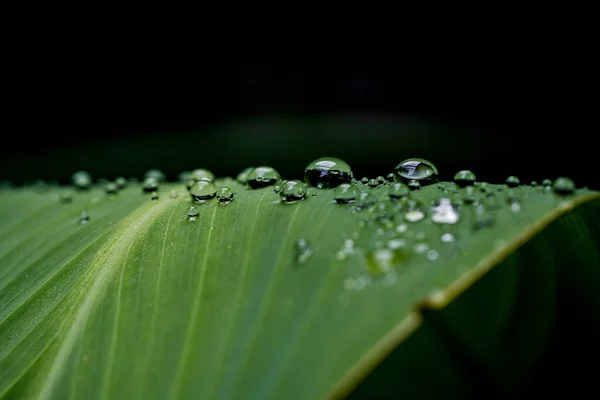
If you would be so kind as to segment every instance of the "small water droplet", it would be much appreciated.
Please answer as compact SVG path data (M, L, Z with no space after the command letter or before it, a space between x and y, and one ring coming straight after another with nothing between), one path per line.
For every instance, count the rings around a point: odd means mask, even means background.
M433 213L431 217L432 221L438 224L456 224L459 219L459 215L457 211L451 203L450 199L446 198L440 198L437 206L433 207Z
M395 169L395 173L398 179L407 183L412 180L416 180L425 185L437 182L438 176L438 170L430 161L420 158L411 158L406 160L405 160L398 164Z
M334 193L334 199L337 203L342 204L347 204L355 201L359 194L359 190L354 184L348 183L343 183L335 188Z
M392 182L394 182L394 173L390 173L386 175L386 180L391 183Z
M81 211L78 222L81 224L85 224L89 222L90 218L87 212L85 211Z
M398 248L397 249L383 248L378 248L369 251L367 254L367 267L368 271L371 275L378 276L384 275L392 272L395 266L399 265L406 261L408 257L407 257L405 252Z
M237 175L236 179L239 183L244 185L247 183L247 179L248 175L254 168L255 167L248 167L244 169Z
M421 185L419 181L413 179L408 182L408 188L413 191L418 190L420 189Z
M439 254L436 250L432 249L426 253L426 257L430 260L433 261L438 259L439 258Z
M199 181L194 184L190 190L190 194L193 200L197 202L203 202L212 198L215 197L217 190L216 186L210 181Z
M117 194L118 190L118 187L116 183L112 182L106 185L105 190L106 194L112 195Z
M145 173L144 178L145 179L151 178L155 180L158 183L165 181L165 177L164 173L157 169L150 169Z
M511 203L510 206L511 211L515 212L519 212L521 210L521 206L519 202L515 201Z
M441 235L441 238L440 238L443 243L451 243L455 241L455 237L454 236L452 233L445 233Z
M266 187L274 185L281 179L279 174L274 168L266 166L261 166L253 169L248 173L247 178L247 185L252 189L257 189Z
M520 185L520 181L518 177L514 176L509 176L506 180L506 185L512 188Z
M280 193L279 193L282 201L287 204L292 204L304 199L306 195L307 191L306 185L302 182L298 180L291 180L285 182L282 186Z
M553 191L557 194L562 195L566 195L570 194L574 192L576 188L574 183L571 179L564 177L558 177L552 186Z
M314 190L313 189L311 193L313 197L316 197L317 196L317 192Z
M127 184L127 180L123 177L122 176L116 178L115 181L116 184L119 189L123 189L125 188Z
M386 180L383 176L379 176L376 178L379 184L383 184L387 181Z
M186 215L188 220L192 221L196 220L199 214L199 210L194 206L189 206L191 207L188 207Z
M306 239L301 238L296 241L295 246L295 262L298 264L302 264L306 262L313 255L314 251L311 247Z
M420 221L424 219L426 215L422 203L414 199L409 199L406 203L405 207L405 211L404 218L406 221L414 223Z
M234 196L234 192L231 188L227 187L222 187L217 191L216 195L219 202L223 205L225 205L229 203L233 200Z
M59 197L59 202L63 204L67 204L72 202L73 198L73 196L71 192L69 191L65 191L61 193Z
M397 182L399 183L394 183L389 187L388 192L388 196L393 199L397 199L408 196L410 194L410 190L407 186L402 183Z
M90 174L84 171L76 171L72 176L72 182L75 187L80 190L86 190L90 188L92 184L92 179Z
M468 186L464 188L462 199L464 203L465 204L474 205L479 204L480 200L479 194L478 194L473 186Z
M401 233L406 233L408 229L408 225L403 223L401 224L399 224L396 228L396 232Z
M492 214L490 214L483 204L479 204L474 207L474 217L473 230L479 230L490 227L494 224L495 220Z
M537 186L538 186L538 182L536 181L532 181L531 180L530 185L534 187Z
M406 239L394 238L395 239L390 239L387 244L387 247L390 249L396 249L400 248L405 247L407 246L407 242Z
M275 185L273 189L273 191L275 194L279 194L281 192L282 188L280 185Z
M145 192L156 192L159 188L157 179L153 177L148 177L144 179L142 186L142 190Z
M427 243L420 242L413 245L413 249L415 253L421 254L426 253L429 249L429 247Z
M542 181L542 185L545 186L552 186L553 182L549 179L545 179Z
M189 180L190 180L191 172L192 171L183 171L179 173L178 176L177 180L180 182L185 183Z
M201 169L196 169L192 171L188 177L188 181L190 178L196 182L201 181L206 181L213 182L215 178L214 174L210 171L209 170L200 168Z
M338 158L332 157L322 157L311 162L305 169L304 174L305 182L314 187L323 188L327 189L336 187L343 183L350 183L353 176L350 166L344 161Z
M368 186L371 188L377 188L379 186L379 182L375 179L370 179L368 183Z
M169 197L173 199L177 198L178 197L178 193L174 190L171 190L170 195Z
M358 211L368 208L372 206L377 203L377 198L372 194L369 192L361 192L356 199L354 205L355 209Z
M150 200L158 200L159 198L159 196L157 192L153 192L151 195Z
M471 171L469 170L462 170L458 172L457 172L454 177L453 179L456 184L461 187L465 187L474 185L476 178L475 174Z
M366 185L367 183L368 185L369 179L368 177L364 177L362 178L361 179L361 183Z

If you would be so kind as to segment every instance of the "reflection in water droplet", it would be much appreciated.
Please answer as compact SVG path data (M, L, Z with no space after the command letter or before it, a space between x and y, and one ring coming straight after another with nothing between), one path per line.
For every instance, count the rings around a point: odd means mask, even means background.
M576 188L574 183L571 179L564 177L558 177L552 186L553 191L557 194L562 195L566 195L570 194L574 192Z
M305 169L304 176L305 182L312 186L325 189L334 188L343 183L349 183L351 180L353 175L350 167L346 162L338 158L332 157L322 157L311 162Z
M219 202L223 205L225 205L229 203L233 200L234 196L234 192L231 188L227 187L222 187L217 191L216 195Z
M405 160L396 166L395 173L399 180L407 182L411 180L416 180L425 185L437 182L438 174L437 168L430 161L420 158L412 158Z
M292 204L304 199L307 193L307 189L304 183L298 180L291 180L285 182L282 186L280 193L281 200L286 204Z
M520 185L520 181L518 177L514 176L509 176L506 180L506 185L512 188Z
M472 171L468 170L461 170L455 174L454 179L453 179L456 184L461 187L465 187L474 185L476 178L475 174Z
M87 212L85 211L81 211L78 222L81 224L85 224L89 222L90 218Z
M306 239L301 238L296 241L295 246L295 262L298 264L302 264L306 262L312 256L314 251L309 244Z
M359 194L359 189L353 184L347 183L343 183L336 187L334 191L334 199L337 203L342 204L347 204L355 201Z
M274 185L280 180L280 175L274 168L266 166L261 166L255 168L248 173L247 178L247 184L250 188L255 189L263 188Z
M431 217L432 221L439 224L456 224L459 219L459 215L457 211L451 203L450 199L446 198L439 198L439 204L433 208L433 213Z
M216 187L212 182L208 181L199 181L194 184L190 190L190 194L194 201L198 202L202 202L215 197L217 191Z
M187 210L187 219L191 221L192 221L196 220L199 214L199 212L197 208L193 206L189 206Z

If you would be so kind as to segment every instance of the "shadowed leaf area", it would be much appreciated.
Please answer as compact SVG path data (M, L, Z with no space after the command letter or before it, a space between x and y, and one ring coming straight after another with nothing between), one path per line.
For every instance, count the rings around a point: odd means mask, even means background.
M600 311L597 289L600 282L598 192L572 188L565 182L531 185L480 183L463 173L452 182L434 182L438 171L419 164L404 172L419 183L405 181L400 168L395 177L350 182L351 174L344 175L345 164L337 164L342 175L309 177L310 185L297 181L282 181L275 170L264 168L241 177L216 179L196 171L179 183L163 183L159 175L140 183L131 181L87 186L84 177L73 187L42 185L0 189L0 395L5 398L100 399L200 398L205 399L430 398L532 397L528 389L559 367L553 356L570 337L568 329ZM599 325L591 325L582 337L592 337ZM584 339L573 345L581 351L586 344Z

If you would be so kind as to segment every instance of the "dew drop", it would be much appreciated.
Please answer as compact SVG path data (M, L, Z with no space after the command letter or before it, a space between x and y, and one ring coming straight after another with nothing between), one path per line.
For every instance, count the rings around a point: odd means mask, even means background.
M368 186L371 188L377 188L379 186L379 182L375 179L370 179L368 182Z
M574 192L576 188L574 183L571 179L564 177L560 177L555 180L552 186L553 191L557 194L562 195L566 195L570 194Z
M295 246L295 262L298 264L302 264L308 261L309 258L313 255L314 251L306 239L301 238L296 241Z
M446 198L441 198L438 205L433 208L433 213L431 218L434 223L441 224L456 224L459 219L459 215L457 211L451 203L450 199Z
M280 185L275 185L273 189L273 191L275 194L279 194L281 192L282 188Z
M413 199L409 199L406 204L406 211L404 215L405 220L412 223L420 221L424 219L426 215L422 203L418 201Z
M215 197L217 191L216 187L212 182L208 181L199 181L194 184L190 190L190 194L194 201L199 202L203 202L212 198Z
M443 235L442 233L440 240L444 243L451 243L455 241L455 238L453 234L451 233L444 233Z
M334 199L337 203L342 204L347 204L355 201L359 194L359 190L354 184L348 183L343 183L335 188L334 193Z
M81 211L78 222L81 224L85 224L89 222L90 218L87 212L85 211Z
M530 186L534 186L532 187L538 186L538 182L536 181L531 181L530 184Z
M142 190L145 192L156 192L159 188L157 179L153 177L148 177L146 178L145 178L142 184Z
M73 198L73 196L71 192L69 191L64 191L66 192L62 192L59 197L59 202L63 204L67 204L72 202Z
M194 206L190 206L187 210L187 214L186 215L188 220L192 221L196 220L199 214L199 210Z
M413 191L418 190L420 189L421 185L419 181L413 179L408 182L408 188Z
M439 258L439 254L437 250L431 249L426 253L426 257L430 260L433 261L438 259Z
M367 208L372 206L377 203L377 198L372 194L369 192L361 192L357 198L356 199L354 204L355 208L359 211Z
M394 183L389 187L388 192L388 196L393 199L397 199L408 196L410 194L410 190L407 186L402 183L397 182L399 183Z
M430 161L420 158L411 158L401 162L401 163L396 166L395 173L398 179L407 183L412 180L416 180L425 185L437 182L438 176L438 170Z
M545 186L552 186L553 182L549 179L545 179L542 181L542 185Z
M367 267L368 271L371 275L378 276L384 275L392 272L395 266L399 265L407 260L406 253L399 249L382 248L379 248L368 251L367 255Z
M379 176L376 178L379 184L384 184L386 182L386 178L383 177L383 176Z
M117 177L115 180L115 184L117 185L118 189L123 189L125 188L127 184L127 180L123 177Z
M144 179L153 178L156 182L160 183L164 181L165 177L164 173L157 169L152 169L147 171L144 175Z
M247 184L250 188L255 189L271 186L276 184L280 179L280 175L274 168L266 166L261 166L253 169L248 173L247 178Z
M366 177L362 177L364 178L361 178L361 183L366 185L367 183L368 185L369 180L370 179Z
M254 168L255 167L248 167L244 169L236 176L236 179L239 183L244 185L247 183L247 179L248 175Z
M421 254L426 253L429 249L429 247L427 243L420 242L413 245L413 249L415 253Z
M215 178L214 174L210 171L206 169L194 169L189 175L187 180L191 179L196 182L201 181L206 181L213 182Z
M171 190L169 197L173 199L177 198L178 197L178 193L174 190Z
M217 198L220 203L224 205L225 205L229 203L233 200L234 196L234 192L231 188L227 187L221 187L216 193Z
M520 181L518 177L514 176L509 176L506 180L506 185L512 188L513 188L520 185Z
M336 187L343 183L349 183L352 179L353 175L350 166L344 161L338 158L332 157L323 157L313 161L305 168L304 175L305 182L314 187L327 189Z
M489 213L485 206L480 204L480 205L475 206L474 211L474 219L473 228L475 231L490 227L494 224L495 220L493 216Z
M159 196L157 192L153 192L151 195L150 200L158 200L159 198Z
M75 172L72 176L72 182L75 187L80 190L86 190L90 188L92 184L92 179L90 174L84 171L77 171L79 172Z
M386 180L391 183L392 182L394 182L394 173L390 173L386 175Z
M317 196L317 192L314 190L312 190L311 193L313 197L316 197Z
M461 187L465 187L474 185L476 178L475 174L471 171L469 170L462 170L458 172L457 172L454 177L453 179L456 184Z
M291 180L285 182L282 186L280 193L279 193L282 201L287 204L292 204L304 199L306 195L307 191L306 185L302 182L298 180Z
M118 191L118 187L116 183L112 182L106 185L105 190L106 194L113 195L117 193Z
M186 183L189 179L190 181L191 171L182 171L182 172L178 174L178 178L177 178L179 182Z
M479 194L474 190L476 189L472 186L468 186L464 188L464 192L462 198L463 202L466 204L479 204Z

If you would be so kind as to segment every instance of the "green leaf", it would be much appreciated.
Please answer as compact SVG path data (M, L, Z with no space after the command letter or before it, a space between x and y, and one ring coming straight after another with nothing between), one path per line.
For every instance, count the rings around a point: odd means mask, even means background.
M363 189L377 198L375 205L363 208L335 203L332 190L310 189L304 201L285 205L271 187L251 190L230 179L215 182L235 190L234 201L224 206L215 199L195 205L182 184L161 184L158 201L133 184L111 197L98 188L76 193L71 203L61 205L59 189L4 189L0 196L0 395L12 398L208 398L317 398L344 396L387 355L422 324L421 308L443 308L502 260L494 287L473 287L470 320L488 321L471 330L464 312L449 306L443 316L424 319L452 334L454 346L482 364L492 380L503 380L516 358L498 361L498 339L507 329L532 333L528 324L545 333L551 322L547 314L534 315L536 320L514 320L511 311L522 269L516 257L551 257L553 241L541 248L516 250L561 215L588 201L574 211L597 212L599 193L586 190L560 196L543 187L520 186L509 191L505 185L479 186L474 194L447 184L426 186L410 195L423 203L427 217L417 222L405 222L407 202L389 200L387 186ZM431 202L443 196L461 203L464 196L476 196L475 202L494 197L498 209L461 204L459 223L444 226L431 222ZM560 232L580 247L578 271L582 271L597 260L597 249L587 239L588 233L564 231ZM529 303L533 310L553 297L553 267L542 274L524 271L541 289ZM467 387L460 370L453 370L450 354L437 370L457 375L456 392ZM533 345L517 352L524 366L540 352ZM414 334L400 349L418 349L411 341L432 342ZM571 281L586 286L586 280L587 272L573 272ZM196 220L188 220L188 207L194 204L200 212ZM519 200L518 210L506 202L515 195ZM440 237L451 232L455 240L445 244ZM391 241L395 251L377 253ZM79 221L82 210L90 216L86 224ZM439 346L439 354L449 354L448 345ZM394 254L389 266L381 256ZM309 247L297 247L301 238ZM173 189L178 197L167 195Z

